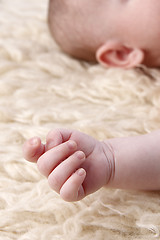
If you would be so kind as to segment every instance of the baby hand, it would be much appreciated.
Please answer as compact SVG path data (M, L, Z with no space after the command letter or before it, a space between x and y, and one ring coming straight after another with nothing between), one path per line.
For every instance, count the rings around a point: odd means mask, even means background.
M36 137L29 140L25 143L23 147L24 157L28 160L33 162L37 162L38 169L42 174L48 178L48 182L52 189L59 193L62 198L67 201L77 201L83 198L87 195L94 192L100 188L108 183L111 177L113 169L113 160L111 152L109 147L104 143L100 142L89 136L81 132L63 129L50 131L47 137L45 146L42 144L40 139Z

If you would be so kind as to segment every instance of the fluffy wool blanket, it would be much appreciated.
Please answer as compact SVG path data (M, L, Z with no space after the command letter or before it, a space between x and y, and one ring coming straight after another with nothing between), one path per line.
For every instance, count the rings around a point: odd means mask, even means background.
M49 130L59 127L78 129L100 140L114 137L139 135L160 128L160 71L155 69L142 71L141 69L130 70L106 69L100 66L78 61L66 56L57 46L51 37L48 30L46 18L47 14L47 0L0 0L0 127L0 240L54 240L58 239L65 240L105 240L127 240L145 240L160 239L160 192L129 191L114 189L102 189L80 201L75 203L68 203L64 201L53 191L49 187L45 178L39 173L35 164L29 163L22 158L22 146L25 140L36 135L44 141Z

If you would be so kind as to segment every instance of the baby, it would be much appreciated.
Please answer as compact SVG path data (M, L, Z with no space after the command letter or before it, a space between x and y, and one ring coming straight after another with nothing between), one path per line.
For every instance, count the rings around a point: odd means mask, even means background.
M49 132L46 138L46 144L43 144L39 138L35 137L25 142L23 147L24 157L29 161L36 162L39 170L42 174L48 178L49 185L66 201L77 201L105 186L112 188L134 189L145 190L160 190L160 130L154 132L149 134L133 137L109 139L104 141L99 141L79 131L63 129L57 129ZM154 0L141 0L140 5L138 0L98 0L50 0L49 11L49 24L52 35L63 50L67 53L77 58L92 61L97 61L105 66L112 67L131 68L143 64L152 67L160 66L160 47L159 43L160 35L160 1Z
M143 64L149 67L155 67L160 66L160 1L156 0L129 0L50 0L49 9L49 25L51 33L56 41L65 52L77 58L92 61L97 61L108 67L114 67L131 68Z

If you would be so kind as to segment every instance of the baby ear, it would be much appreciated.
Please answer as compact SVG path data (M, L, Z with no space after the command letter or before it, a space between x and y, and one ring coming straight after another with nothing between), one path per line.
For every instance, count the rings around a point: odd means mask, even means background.
M106 67L116 67L123 68L127 69L135 67L142 63L144 59L144 52L142 49L136 48L131 48L124 45L119 42L115 41L109 41L99 47L96 53L96 58L99 63Z

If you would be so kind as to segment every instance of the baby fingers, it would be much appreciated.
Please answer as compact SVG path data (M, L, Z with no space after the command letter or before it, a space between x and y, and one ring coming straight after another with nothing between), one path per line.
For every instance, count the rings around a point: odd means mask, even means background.
M36 137L34 137L30 139L24 143L23 148L23 154L25 159L31 162L36 162L41 155L45 152L45 147L41 142L40 138Z
M68 190L69 192L76 192L74 191L78 192L79 189L84 179L84 174L81 175L80 173L82 172L84 173L85 172L82 168L82 171L79 171L79 176L76 171L82 164L83 164L85 160L85 156L83 152L79 151L78 151L69 157L54 169L51 173L48 178L49 185L50 185L52 189L59 193L62 191L62 195L67 195ZM76 188L74 185L76 180ZM78 180L77 181L77 177L75 177L77 175L78 176ZM77 193L75 193L76 197L77 195ZM76 173L76 175L75 176L75 171ZM75 178L75 182L74 180ZM73 180L73 184L72 182ZM71 190L70 188L71 186Z
M60 191L60 195L64 200L69 202L74 201L78 201L84 198L85 196L85 192L83 187L82 184L83 183L86 176L86 171L82 168L78 170L65 182Z
M75 152L77 149L77 145L74 141L70 140L57 146L51 149L46 152L38 159L37 164L39 170L44 176L48 177L51 172L62 162Z

